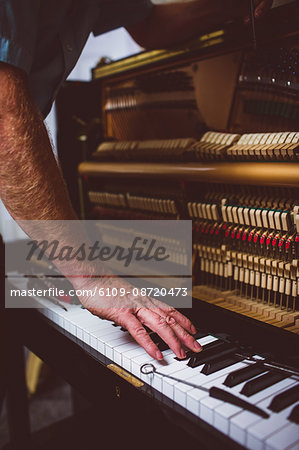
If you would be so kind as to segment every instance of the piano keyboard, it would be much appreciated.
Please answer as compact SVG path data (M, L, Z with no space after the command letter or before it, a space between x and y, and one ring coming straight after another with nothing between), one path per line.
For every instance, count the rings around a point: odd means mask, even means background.
M210 334L198 334L197 340L203 347L203 351L199 354L188 353L185 360L178 360L164 342L153 332L152 339L157 342L164 357L162 363L154 360L134 341L127 331L106 320L100 319L78 305L68 305L64 308L45 299L38 298L41 313L79 341L86 344L153 389L152 394L162 394L198 418L206 422L236 442L247 448L254 450L261 449L270 450L299 449L299 377L288 373L270 370L259 362L253 361L234 346ZM206 388L217 387L225 390L261 408L270 415L265 419L239 407L211 397L207 392L185 385L184 380ZM141 366L147 363L154 364L160 374L145 375L140 372ZM170 375L183 381L175 381L162 375ZM263 359L258 355L254 355L258 361Z
M133 195L129 193L123 194L117 194L105 192L101 192L89 191L88 194L89 201L93 204L102 206L128 208L135 210L149 211L149 212L162 214L175 216L178 215L178 211L174 199L163 199Z
M192 153L193 155L193 146L196 141L192 138L176 138L176 139L128 141L104 142L99 145L94 156L101 159L111 159L116 161L123 160L132 160L137 159L153 161L154 160L168 160L173 158L178 159L188 159L188 155Z
M128 141L104 142L99 145L93 157L100 160L121 161L167 161L171 162L176 161L283 161L294 161L298 160L299 139L299 132L252 133L240 135L236 134L208 131L198 141L192 138L185 138L150 140Z

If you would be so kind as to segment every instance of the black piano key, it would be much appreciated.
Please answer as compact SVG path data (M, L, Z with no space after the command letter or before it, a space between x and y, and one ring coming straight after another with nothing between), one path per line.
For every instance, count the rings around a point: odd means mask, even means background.
M288 418L289 421L290 419L290 421L295 423L299 425L299 405L298 405L294 407L291 412Z
M207 334L198 330L194 335L191 336L195 337L193 338L197 340L199 339L207 336Z
M223 342L218 340L219 341L214 341L208 344L203 345L203 349L208 349L221 346L222 344L223 346ZM198 355L198 352L195 352L191 350L190 350L186 352L186 356L184 359L180 359L176 357L173 359L176 359L180 361L184 361L189 359Z
M149 335L152 340L158 347L160 351L164 351L169 349L169 346L165 342L158 334L154 332L148 327L144 325L143 326Z
M237 351L239 348L231 344L221 342L221 345L215 346L211 348L207 348L209 344L207 346L203 346L203 350L199 353L192 356L187 364L190 367L195 368L203 364L205 364L214 360L222 358L225 356L231 355Z
M260 364L256 363L258 364L252 364L248 366L238 370L231 372L226 378L223 384L228 387L233 387L254 377L268 371L265 367Z
M184 361L189 359L195 355L197 355L197 352L191 351L193 350L188 350L186 353L186 357L182 359L177 357L175 357L173 358L179 361ZM204 337L207 337L207 335L206 333L202 333L198 331L197 331L195 335L192 336L197 340Z
M162 339L161 341L157 342L156 343L157 346L161 352L162 352L169 349L168 343L167 345Z
M169 347L167 343L156 333L153 333L153 331L150 335L151 338L154 343L156 344L160 351L164 351L169 349Z
M269 414L260 408L255 405L250 403L231 393L217 387L212 387L209 391L210 396L212 397L223 401L237 406L245 410L247 410L262 417L266 419L269 418Z
M143 325L143 326L147 332L148 333L150 334L154 332L150 329L150 328L145 325Z
M272 400L268 408L274 412L279 412L295 403L299 400L299 384L275 396Z
M203 350L201 350L206 352L206 351L218 348L225 344L224 343L224 342L220 340L216 340L218 341L214 341L208 344L204 344L203 346ZM195 357L198 355L198 352L190 351L189 350L186 354L186 358L184 359L187 359Z
M269 372L265 374L258 377L253 380L249 381L246 383L240 393L248 397L253 395L271 386L288 377L288 375L283 374L275 372Z
M225 368L235 364L245 358L242 358L234 355L230 357L219 358L205 364L201 371L201 373L206 374L204 375L209 375Z

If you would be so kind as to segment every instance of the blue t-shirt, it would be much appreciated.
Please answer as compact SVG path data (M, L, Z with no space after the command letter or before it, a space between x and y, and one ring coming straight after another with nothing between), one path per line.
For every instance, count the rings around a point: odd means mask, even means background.
M90 33L97 35L116 28L133 24L145 18L149 13L152 7L150 0L0 0L0 61L6 62L22 69L28 74L30 88L35 101L45 118L48 113L61 84L67 77L76 63Z

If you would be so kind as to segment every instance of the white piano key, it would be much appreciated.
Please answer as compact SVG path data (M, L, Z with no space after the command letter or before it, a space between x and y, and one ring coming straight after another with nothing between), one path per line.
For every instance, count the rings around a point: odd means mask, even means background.
M176 383L178 384L174 385L174 401L175 401L183 407L186 408L187 398L186 393L192 389L195 389L190 386L183 383Z
M92 317L85 317L83 321L83 318L79 321L76 320L72 321L76 326L76 335L81 341L85 341L84 337L84 333L89 335L88 330L98 329L102 329L100 321L101 320L94 316ZM110 323L111 329L112 327Z
M186 369L187 365L188 359L184 360L179 360L175 359L175 355L173 352L168 355L172 355L172 358L166 360L166 364L160 367L159 371L166 375L171 375L175 372L177 372L181 370ZM203 346L218 339L213 336L209 335L202 338L196 340ZM192 368L188 368L190 371L190 376L195 374Z
M129 371L130 372L132 372L131 365L132 359L137 357L138 356L147 354L145 350L141 347L139 346L138 348L128 351L124 352L122 355L123 368Z
M98 346L98 341L99 337L109 333L111 331L113 332L111 325L111 323L107 321L103 321L103 322L100 327L96 329L89 332L89 345L93 348L97 350ZM111 326L107 326L108 325L109 325Z
M40 302L43 314L61 327L106 356L121 367L131 372L140 379L155 388L157 395L163 394L220 431L248 448L256 450L263 449L269 450L298 449L299 445L298 426L289 422L287 418L294 405L277 414L267 410L271 400L276 394L295 384L294 380L286 379L250 397L239 394L245 382L229 389L222 384L229 372L245 366L246 362L240 362L207 376L200 373L203 365L193 368L187 366L187 361L178 361L171 350L163 351L164 360L159 362L151 358L133 339L128 332L124 332L118 327L113 327L110 321L100 319L78 305L66 305L68 312L52 303L45 300ZM235 406L210 397L208 393L174 380L168 379L165 375L170 375L188 382L195 383L208 388L216 386L231 392L268 411L271 419L263 419L256 415ZM140 374L140 366L145 363L153 363L157 370L163 374L146 375ZM202 346L217 340L214 336L209 335L197 340Z
M198 417L200 417L200 403L201 399L207 396L207 393L201 390L199 390L193 389L189 391L187 396L186 397L186 407L188 411L189 411Z
M218 407L219 406L223 405L224 402L217 399L213 398L208 395L200 400L200 418L211 425L213 425L214 419L214 409Z
M62 308L49 301L48 300L47 308L49 312L50 320L55 321L56 324L57 322L58 320L59 322L59 316L61 311L62 313L63 309Z
M220 431L226 435L230 434L229 433L230 419L237 414L242 412L244 410L243 409L231 404L227 403L222 403L222 404L214 409L214 426Z
M299 449L299 429L298 425L290 423L282 429L278 431L266 440L265 445L265 450L283 450L292 448L293 449Z
M220 431L228 435L229 431L230 423L230 419L237 414L242 412L244 410L234 405L229 404L225 403L220 406L215 408L214 413L214 426ZM243 384L239 384L233 388L228 388L223 385L218 387L225 389L229 392L231 392L237 395L246 382L241 383ZM246 360L241 363L247 365ZM255 376L250 379L256 378ZM259 357L256 354L255 357Z
M114 360L116 364L123 366L123 354L131 350L135 350L140 348L139 344L136 343L136 341L134 341L129 343L118 345L120 346L115 347L114 352Z
M76 336L79 340L83 341L83 333L85 329L86 326L88 326L88 317L87 320L83 321L80 321L80 323L72 322L75 324L76 328Z
M140 371L140 367L144 364L149 363L153 363L156 361L152 358L145 352L145 353L132 358L131 361L131 373L134 375L138 376L142 376L141 372Z
M238 370L246 366L246 364L242 362L237 363L232 365L207 376L202 374L205 378L202 382L198 377L197 379L198 384L208 389L215 386L221 389L224 389L223 383L229 373L233 371ZM203 398L200 405L200 417L204 420L211 424L213 424L215 420L214 415L214 409L224 404L223 402L208 396L207 398ZM196 383L196 378L193 378L194 382Z
M234 440L240 444L244 446L246 441L246 429L252 424L258 422L258 417L254 414L247 411L243 411L239 414L238 414L230 419L229 436Z
M152 383L151 383L154 388L157 389L164 394L169 396L167 392L164 392L165 387L164 386L166 381L172 381L168 378L164 378L164 375L169 375L176 371L177 370L183 370L186 366L186 361L176 361L173 357L169 362L164 365L160 365L159 370L163 375L154 374L152 378Z
M76 328L77 328L75 324L74 323L70 321L69 324L69 330L70 334L73 334L71 335L76 336Z
M174 398L174 385L177 384L177 381L167 378L163 379L160 375L159 377L160 383L160 388L161 392L169 398L173 400ZM158 383L158 381L154 380L152 381L154 382L156 386ZM155 379L156 377L156 373L155 375Z
M196 368L187 367L182 371L172 373L172 376L182 379L182 381L186 381L206 387L205 385L209 382L215 383L217 381L213 381L220 378L222 382L231 370L236 370L244 365L238 362L237 364L213 373L214 374L206 375L201 373L202 365ZM188 409L188 399L189 393L197 389L183 383L177 382L170 380L165 379L163 382L163 393L171 398L172 398L182 406ZM192 409L194 409L193 397L191 393L191 401L190 399Z
M77 327L85 328L86 327L90 326L95 323L99 323L100 319L97 317L90 314L90 315L85 313L84 315L77 315L70 318L69 320L74 323Z
M64 329L69 332L70 330L70 320L77 315L82 314L83 309L79 306L75 306L77 307L68 309L68 311L63 313L64 321Z
M199 368L194 369L186 365L188 361L179 361L174 358L175 356L171 349L166 351L162 352L164 357L164 361L160 362L153 359L149 360L148 354L137 355L136 359L133 357L131 361L131 372L137 376L141 376L141 379L170 398L174 399L173 385L179 382L177 382L155 373L154 376L150 377L146 375L140 375L140 365L151 362L162 374L175 376L183 380L189 378L194 377L195 371L199 371ZM197 340L203 345L214 341L218 339L209 335ZM202 374L202 378L207 376ZM192 389L189 385L188 389ZM217 375L214 375L215 378Z
M295 404L277 413L272 413L270 419L265 419L261 418L258 422L248 428L247 433L247 439L246 444L249 448L253 448L256 450L264 450L264 442L274 433L291 423L287 419ZM257 405L265 410L269 406L269 402L268 400L261 402ZM299 427L298 429L298 440L299 438Z
M183 395L180 390L177 394L177 398L181 400L182 396L185 398L185 389L189 390L193 388L192 387L174 380L167 378L163 378L162 383L162 393L173 400L175 400L175 387L178 387L179 390L181 386L182 387L183 393ZM173 373L172 376L182 380L183 381L190 377L190 367L185 366L182 370Z
M112 339L116 339L121 336L120 335L121 331L120 331L116 329L109 330L105 329L105 330L96 331L91 334L94 336L96 336L97 340L97 350L104 355L105 355L105 343L114 340Z
M65 319L65 322L67 322L71 333L73 334L73 330L77 328L79 325L80 324L84 323L88 323L88 316L85 314L82 316L75 314L77 315L73 315ZM76 332L75 330L75 334L76 336Z
M139 376L141 375L140 368L143 364L150 363L154 364L157 370L159 370L159 367L165 365L173 359L174 355L171 349L162 352L162 354L164 359L162 361L158 361L152 358L146 352L145 355L138 356L132 359L131 364L131 371L133 375ZM145 380L146 382L146 377Z
M50 311L51 313L49 317L52 322L58 325L59 321L59 316L57 312L52 309Z
M159 370L164 375L169 375L184 379L194 376L194 369L187 366L187 360L179 361L175 359L175 354L170 350L168 350L169 354L163 351L163 355L168 356L164 360L163 364L160 365ZM152 386L161 391L165 395L173 399L173 386L176 382L172 383L173 380L166 377L160 376L156 373L152 380ZM204 337L197 340L203 346L218 339L213 336L209 335Z
M129 333L123 333L124 335L118 338L111 341L105 343L105 353L106 357L107 357L113 361L114 361L114 348L123 344L130 343L134 340L133 339Z
M97 337L91 334L90 337L90 341L89 343L90 347L96 350L98 350L98 341Z
M240 362L223 369L208 375L203 374L200 372L203 366L203 365L198 367L198 373L194 376L190 378L186 376L186 381L208 388L215 386L222 387L222 384L226 377L231 371L236 370L245 366L246 365ZM175 386L175 397L179 398L181 403L184 403L186 408L188 409L188 398L191 394L191 406L193 403L193 390L196 390L196 388L189 387L189 389L187 389L188 384L183 387L182 383ZM185 398L178 392L181 391L185 393ZM219 406L219 404L213 404L214 407ZM194 369L192 369L194 373Z
M94 331L101 330L104 328L101 326L102 325L98 323L97 325L95 324L92 326L87 328L83 328L83 336L82 341L89 345L90 345L90 343L91 333Z
M229 433L230 437L238 442L242 445L245 445L247 437L247 429L254 424L258 423L260 419L259 419L257 415L247 411L242 411L241 413L237 413L236 415L230 418L230 422ZM276 384L276 390L268 388L261 391L264 397L259 401L266 400L269 405L273 397L277 394L284 391L288 387L290 387L295 384L294 380L287 379L282 381L290 380L288 385L281 388L280 382ZM253 396L245 399L258 406L261 403L252 401ZM244 396L239 395L242 399ZM239 386L244 386L244 383L241 385Z
M197 343L198 342L203 346L215 341L220 340L216 337L211 335L206 335L208 336L205 336L201 338L197 339Z

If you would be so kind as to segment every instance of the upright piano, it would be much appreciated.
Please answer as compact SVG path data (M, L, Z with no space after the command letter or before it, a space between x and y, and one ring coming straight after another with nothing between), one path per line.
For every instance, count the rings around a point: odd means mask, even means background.
M197 338L204 350L197 356L189 352L185 360L177 360L171 350L155 333L150 334L163 353L164 362L155 362L159 374L141 373L141 366L154 361L133 340L127 331L112 323L93 316L79 305L64 305L39 297L40 311L27 313L36 316L29 329L21 318L19 324L28 346L47 360L45 330L52 328L71 346L76 345L88 361L82 377L91 377L96 364L105 368L105 380L110 372L116 387L121 383L130 386L130 395L141 395L174 413L174 417L210 448L222 447L276 450L299 448L299 197L299 2L278 2L266 18L256 24L257 48L253 48L251 28L241 23L228 23L178 48L146 52L94 68L92 81L100 92L101 137L88 159L78 166L81 219L192 220L193 239L192 276L193 309L182 309L198 327ZM208 389L216 387L234 395L241 401L233 404L186 383L192 383ZM259 413L242 407L242 400L259 408ZM35 343L39 335L43 345ZM56 359L49 349L51 362ZM67 378L71 378L70 370L66 368Z

